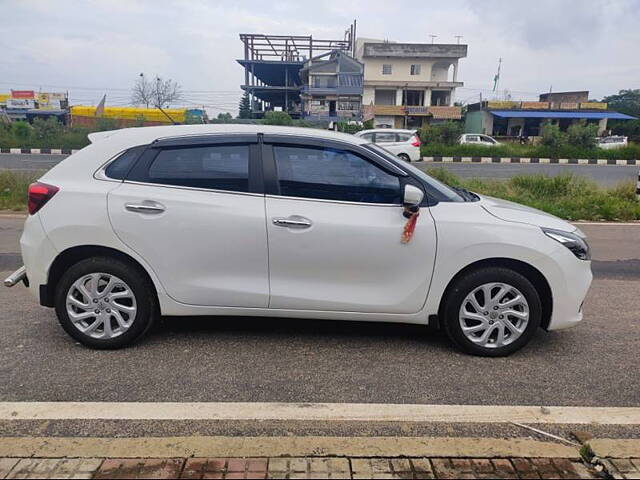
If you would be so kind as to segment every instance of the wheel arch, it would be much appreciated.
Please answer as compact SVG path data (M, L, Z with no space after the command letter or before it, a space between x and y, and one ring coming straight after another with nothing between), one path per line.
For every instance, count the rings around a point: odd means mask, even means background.
M542 308L541 328L547 330L551 320L553 308L553 300L551 288L546 278L538 269L523 261L510 258L488 258L476 261L464 267L455 275L451 279L448 283L440 300L438 311L439 320L443 318L443 313L447 298L452 287L458 279L473 271L487 267L502 267L510 269L519 273L529 280L539 294Z
M134 266L146 279L152 287L157 298L158 291L154 281L148 271L141 263L131 256L119 250L109 247L97 245L84 245L71 247L58 254L50 266L47 277L47 285L40 285L40 302L42 306L54 307L55 290L58 283L63 274L72 266L82 260L96 256L115 258L122 260Z

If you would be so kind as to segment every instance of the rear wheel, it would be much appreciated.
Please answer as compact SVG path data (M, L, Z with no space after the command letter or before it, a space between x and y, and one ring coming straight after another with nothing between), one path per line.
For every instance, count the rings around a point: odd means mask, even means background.
M456 281L447 297L444 310L444 325L447 335L461 349L468 353L484 356L505 356L517 351L530 341L541 322L541 304L539 296L535 288L527 278L515 271L506 268L496 267L476 270Z
M62 276L56 290L55 307L58 318L64 330L76 340L89 347L101 349L112 349L124 347L139 339L151 327L157 311L157 302L155 291L145 276L135 267L119 259L100 257L95 257L83 260L69 268Z
M411 161L410 156L404 153L400 153L399 155L398 153L398 157L402 160L410 163Z

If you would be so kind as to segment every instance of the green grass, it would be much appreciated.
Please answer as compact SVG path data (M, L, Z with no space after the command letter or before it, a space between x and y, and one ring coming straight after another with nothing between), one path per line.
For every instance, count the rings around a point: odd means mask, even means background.
M477 193L513 201L536 208L568 220L594 220L627 221L640 219L640 203L635 194L635 181L624 182L612 188L604 188L585 178L573 175L550 176L542 175L520 175L504 180L483 180L475 179L463 180L442 167L426 169L428 174L447 184L466 188Z
M27 192L29 184L37 180L43 173L42 171L35 171L31 172L6 170L0 170L0 210L24 211L27 207Z
M640 145L633 143L624 148L606 150L597 148L589 149L566 145L556 149L539 145L504 144L498 147L486 147L474 145L447 145L432 143L433 144L424 143L421 148L421 155L426 156L472 156L495 157L556 158L599 159L640 159Z

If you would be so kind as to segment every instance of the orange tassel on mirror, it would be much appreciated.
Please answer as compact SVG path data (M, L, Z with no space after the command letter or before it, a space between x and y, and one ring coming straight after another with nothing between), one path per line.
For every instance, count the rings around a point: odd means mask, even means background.
M412 211L405 209L404 216L408 218L408 219L404 227L401 239L401 243L406 244L410 242L413 236L419 215L419 211Z

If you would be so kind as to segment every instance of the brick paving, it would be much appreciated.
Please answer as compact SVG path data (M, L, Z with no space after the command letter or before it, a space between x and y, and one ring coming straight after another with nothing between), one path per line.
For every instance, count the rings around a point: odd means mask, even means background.
M640 479L640 458L633 458L629 459L602 459L600 461L609 475L611 477L615 479Z
M155 479L170 478L193 479L263 479L267 478L298 479L469 479L497 478L511 479L556 479L599 478L595 471L589 469L580 462L567 459L525 458L476 459L456 458L338 458L318 457L298 458L281 457L277 458L226 458L100 459L54 459L32 458L20 459L0 458L0 478L36 478ZM618 460L603 460L611 464L607 467L614 470L613 478L628 479L640 478L640 459Z

